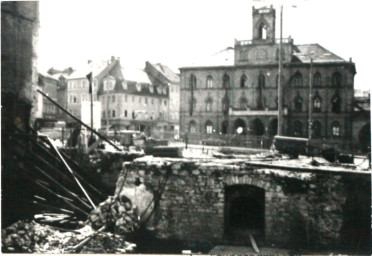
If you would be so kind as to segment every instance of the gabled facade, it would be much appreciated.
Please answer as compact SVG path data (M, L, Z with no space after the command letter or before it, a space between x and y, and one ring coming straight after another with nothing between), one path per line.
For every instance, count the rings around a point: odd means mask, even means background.
M252 40L235 40L234 48L230 47L201 62L181 68L181 106L180 115L181 133L188 133L190 139L201 139L218 134L236 134L238 129L251 140L263 138L269 140L277 133L278 101L278 88L279 40L275 36L275 11L272 7L256 9L252 9L252 21L253 36ZM352 122L354 79L356 72L354 63L343 59L317 44L295 45L293 38L283 38L282 45L282 98L284 113L282 125L283 135L302 137L309 137L309 107L312 108L311 122L313 140L332 145L338 145L342 148L350 147L352 132ZM309 91L310 75L312 79L312 94L309 100Z
M168 85L154 79L143 69L126 66L122 66L118 60L116 62L99 81L98 96L102 106L102 127L110 126L117 130L122 130L126 129L135 130L140 130L152 136L161 137L168 128L169 124L169 92Z

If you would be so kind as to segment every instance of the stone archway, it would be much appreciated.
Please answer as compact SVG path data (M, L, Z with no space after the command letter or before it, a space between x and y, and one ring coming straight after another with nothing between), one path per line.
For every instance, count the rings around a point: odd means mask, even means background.
M363 154L368 152L368 147L371 147L371 126L369 121L367 124L366 124L360 129L359 134L359 140L360 148Z
M222 134L227 134L228 132L228 121L226 120L225 119L222 123L222 125L221 130Z
M256 118L251 122L249 126L250 132L253 135L261 136L265 134L265 128L263 123L260 119Z
M240 134L246 134L246 123L241 119L239 118L235 120L234 125L234 133L238 133L238 129L240 128L242 129L242 133Z
M252 234L264 237L265 225L265 190L256 186L248 185L233 185L225 188L225 226L224 231L226 239L239 244L244 244L249 243L249 234Z

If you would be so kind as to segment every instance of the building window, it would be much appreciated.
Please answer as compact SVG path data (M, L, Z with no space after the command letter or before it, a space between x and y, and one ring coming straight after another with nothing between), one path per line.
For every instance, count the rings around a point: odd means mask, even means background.
M313 124L313 135L316 139L317 138L321 136L321 123L318 121L314 121Z
M132 119L135 119L135 113L136 112L132 111Z
M223 88L227 89L225 88L230 88L230 78L226 73L223 77Z
M258 35L258 39L267 39L267 28L265 24L263 23L262 22L259 26L258 31L259 32Z
M321 74L318 72L316 72L314 76L313 85L316 86L321 86Z
M192 133L196 133L196 125L195 121L191 120L193 121L190 121L189 126L189 132Z
M164 101L164 106L168 105L167 104L167 101L165 99Z
M139 103L143 102L142 101L141 97L139 97Z
M297 94L297 95L295 99L294 105L295 105L294 107L295 111L300 112L302 112L302 106L303 100L298 91Z
M337 122L333 122L331 127L332 129L332 136L340 136L340 126L338 122L336 121Z
M213 88L213 80L212 76L208 76L207 78L206 85L207 83L207 88Z
M127 102L127 95L125 95L124 98L125 102Z
M135 101L135 97L133 95L132 97L132 103L136 102Z
M239 103L241 109L247 109L248 107L248 102L246 98L245 97L241 97L243 98L240 98Z
M102 111L102 117L105 118L105 111Z
M128 114L126 109L124 112L124 116L127 117L127 113Z
M112 110L112 117L115 117L116 112L114 111L116 110Z
M115 95L112 95L112 103L116 102L115 101Z
M196 85L197 81L195 76L193 75L190 76L189 85L190 90L191 88L196 89Z
M227 94L225 94L224 98L222 100L222 110L225 115L228 114L229 110L229 98Z
M147 106L148 101L147 97L145 97L145 103Z
M208 120L205 125L205 132L208 134L212 134L213 132L213 123L209 120Z
M240 88L245 88L247 83L247 76L246 75L242 75L240 81Z
M294 127L294 135L297 136L302 136L302 124L301 122L297 120L296 122L295 120Z
M313 100L313 111L316 112L321 112L321 99L319 95L316 95L319 93L317 93Z
M152 97L151 102L152 106L154 103L154 99Z
M258 77L258 84L259 88L264 88L265 86L265 76L261 73Z
M206 110L207 112L211 112L212 110L212 105L213 101L212 98L208 98L206 101Z
M335 72L334 74L333 72L332 79L332 84L333 86L337 86L337 87L341 86L341 74L339 72Z
M303 84L303 78L301 73L299 72L297 72L294 77L294 86L302 86Z
M337 114L341 112L341 100L339 95L338 92L332 97L332 111L333 113L337 113Z

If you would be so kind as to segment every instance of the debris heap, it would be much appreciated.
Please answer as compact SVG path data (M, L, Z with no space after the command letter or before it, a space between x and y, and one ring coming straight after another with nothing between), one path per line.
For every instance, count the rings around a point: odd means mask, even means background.
M89 217L89 220L93 228L97 230L102 227L105 226L107 230L120 235L126 235L133 232L139 228L139 217L137 207L133 206L131 201L127 197L123 196L119 197L115 196L109 196L104 202L100 203L98 207L92 211Z
M136 245L125 241L125 237L106 232L96 232L88 225L81 229L70 231L66 231L49 226L37 223L34 221L19 221L2 230L2 253L66 253L71 252L74 247L86 238L93 236L91 240L79 249L79 252L88 253L114 253L133 252Z

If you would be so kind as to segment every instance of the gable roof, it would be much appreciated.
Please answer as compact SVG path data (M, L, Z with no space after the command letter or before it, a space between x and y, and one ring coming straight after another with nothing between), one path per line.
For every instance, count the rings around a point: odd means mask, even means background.
M75 68L75 70L71 75L66 78L69 79L79 79L86 78L86 75L90 73L91 72L93 72L93 76L97 78L97 75L98 77L100 73L107 69L107 67L111 66L115 64L115 61L108 63L107 62L102 60L103 61L93 62L90 64L87 63Z
M151 82L148 76L148 75L143 69L129 66L123 66L122 65L121 70L123 77L123 79L127 81L131 81L139 83L151 84Z
M314 63L320 63L341 62L346 62L345 60L333 53L318 44L303 44L301 45L295 45L294 47L295 51L292 55L297 58L297 60L303 63L310 63L312 57Z
M180 79L179 74L178 74L174 72L167 66L160 63L155 64L148 62L151 65L161 74L167 79L171 82L179 83L180 81Z

